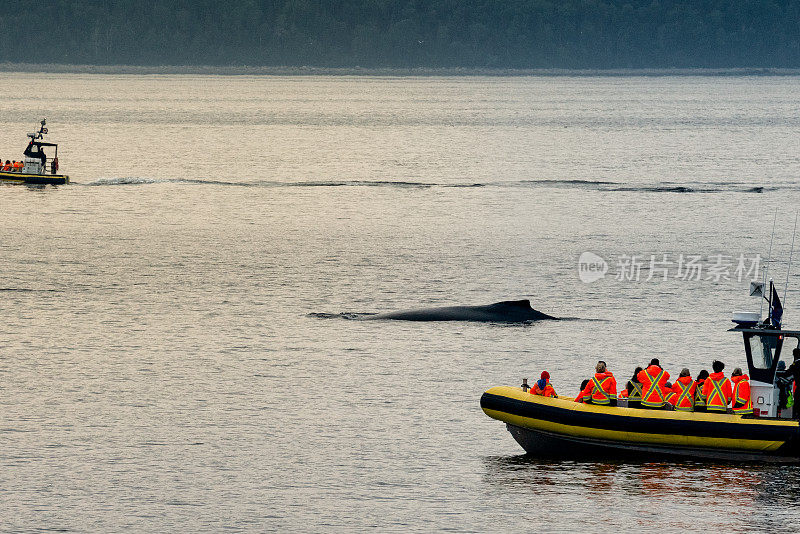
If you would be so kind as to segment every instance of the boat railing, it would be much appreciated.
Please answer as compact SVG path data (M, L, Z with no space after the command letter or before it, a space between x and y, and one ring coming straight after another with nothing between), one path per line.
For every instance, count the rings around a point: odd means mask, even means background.
M40 168L36 174L47 175L58 175L59 170L57 158L46 158L44 166ZM24 165L21 167L14 168L10 165L7 167L4 163L0 165L0 172L24 173L24 167L27 167L31 159L26 157L27 161L21 161ZM20 164L20 161L16 162Z

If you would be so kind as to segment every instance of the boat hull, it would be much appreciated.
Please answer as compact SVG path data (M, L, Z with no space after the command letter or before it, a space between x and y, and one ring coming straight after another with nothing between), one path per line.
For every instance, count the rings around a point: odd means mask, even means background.
M800 424L794 420L761 419L724 414L698 413L597 406L576 403L571 399L553 399L532 395L512 387L496 387L485 392L481 399L481 406L486 414L505 423L514 438L529 454L597 456L652 457L661 455L707 459L800 463Z
M29 174L14 172L4 172L0 171L0 183L26 184L33 185L61 185L69 183L69 176L63 175L49 175Z

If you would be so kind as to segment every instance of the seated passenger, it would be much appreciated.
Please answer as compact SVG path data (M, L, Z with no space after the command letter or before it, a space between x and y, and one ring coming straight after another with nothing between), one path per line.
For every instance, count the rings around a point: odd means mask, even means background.
M11 162L10 160L6 160L5 164L2 168L2 171L7 172L11 170Z
M552 397L556 398L558 397L554 389L549 381L550 376L548 371L543 371L540 379L535 383L533 388L531 388L530 393L537 395L541 395L547 397Z
M731 376L731 380L734 384L732 394L732 409L735 415L748 415L753 413L753 409L750 391L749 377L742 372L741 368L736 367Z
M702 370L698 375L695 384L694 412L706 412L706 397L703 393L703 385L709 376L708 370Z
M620 393L619 398L628 398L628 408L641 408L642 390L642 384L639 382L637 377L639 372L643 370L641 367L637 367L634 372L632 377L628 381L625 389Z
M638 380L642 383L643 390L642 401L642 407L650 409L663 409L665 404L665 398L664 387L670 375L661 368L658 358L653 358L648 367L637 375Z
M705 381L703 385L703 394L706 398L706 410L709 412L726 413L727 409L727 405L732 401L732 389L730 380L725 377L723 372L724 368L724 363L715 360L712 364L713 371Z
M675 383L667 393L667 402L673 406L676 411L694 411L694 404L696 385L692 379L688 368L684 368Z
M22 171L24 167L24 163L21 161L16 161L13 163L13 167L16 172L22 172Z
M577 397L575 398L575 402L583 402L584 396L584 391L587 386L589 382L588 378L587 380L583 380L580 386L579 393Z
M607 370L605 361L599 361L596 366L596 373L589 381L583 392L582 398L584 403L607 406L617 406L616 387L616 381L611 372Z

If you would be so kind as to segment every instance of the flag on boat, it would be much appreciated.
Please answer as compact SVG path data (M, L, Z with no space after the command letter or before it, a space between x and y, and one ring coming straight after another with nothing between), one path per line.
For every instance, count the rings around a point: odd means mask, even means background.
M776 327L780 327L782 318L783 310L777 291L771 282L771 289L772 293L770 301L770 307L771 307L769 315L771 324Z

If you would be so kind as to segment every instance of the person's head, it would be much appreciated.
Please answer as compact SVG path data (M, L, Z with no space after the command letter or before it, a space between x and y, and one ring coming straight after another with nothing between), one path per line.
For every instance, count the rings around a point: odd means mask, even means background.
M777 369L779 371L784 371L786 368L786 362L782 360L778 362Z
M664 386L666 389L670 389L674 386L673 385L671 382L667 381L668 382L665 382Z
M704 369L698 374L697 379L698 381L707 379L709 377L709 373L708 371Z
M650 364L648 365L653 366L655 366L661 368L660 363L658 358L652 358Z
M580 390L583 391L587 386L589 382L588 378L587 380L583 380L580 386Z
M607 367L605 362L603 361L599 361L596 366L596 372L599 373L603 373L606 371Z
M681 371L679 376L682 377L688 377L690 376L690 372L688 368L683 368Z
M550 379L550 375L549 372L545 371L544 370L541 374L541 379L546 381Z
M724 363L720 362L722 361L715 360L712 364L712 368L715 373L718 373L723 371L725 367Z
M637 366L634 371L633 374L632 379L633 381L637 381L638 379L638 374L642 371L643 371L642 367Z
M547 384L547 382L545 379L541 379L537 381L537 385L540 390L544 390Z
M731 376L742 376L742 369L738 367L734 369Z

